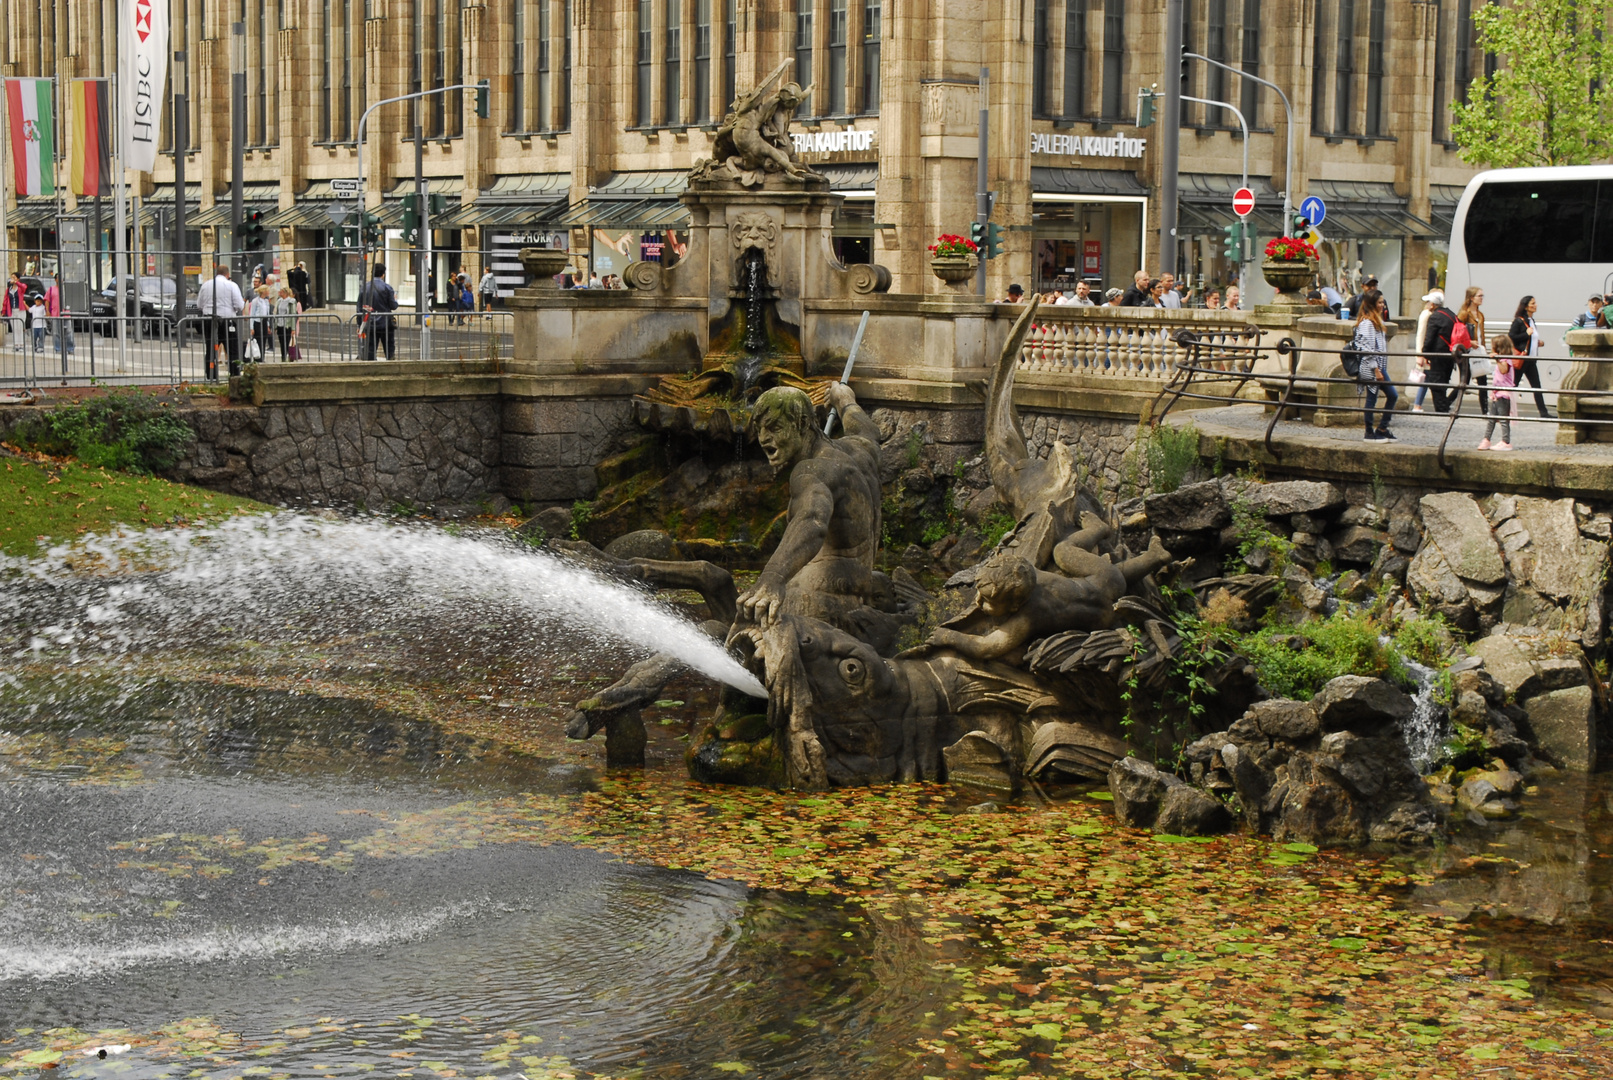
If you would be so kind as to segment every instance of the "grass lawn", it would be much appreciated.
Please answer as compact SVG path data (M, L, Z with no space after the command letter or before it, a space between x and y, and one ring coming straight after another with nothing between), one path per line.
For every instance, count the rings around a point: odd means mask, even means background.
M77 462L0 453L0 553L16 556L36 555L40 547L122 526L137 529L173 524L211 523L239 513L265 512L273 508L252 500L155 478L83 466Z

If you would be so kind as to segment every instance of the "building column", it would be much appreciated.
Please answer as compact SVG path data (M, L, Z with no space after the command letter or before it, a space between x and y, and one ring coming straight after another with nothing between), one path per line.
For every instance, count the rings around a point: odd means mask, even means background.
M1398 138L1395 191L1407 199L1409 213L1423 220L1430 220L1429 178L1433 132L1433 75L1437 42L1438 9L1426 4L1392 6L1386 62L1388 130ZM1427 285L1427 271L1431 263L1427 239L1408 237L1403 254L1400 298L1390 298L1397 313L1417 312Z
M927 50L926 17L929 5L922 0L884 0L881 51L881 96L879 123L878 176L876 180L876 224L889 227L875 229L874 259L892 271L892 292L920 293L932 290L927 263L927 225L924 201L924 162L920 150L925 99L931 92L923 81ZM966 115L978 96L960 88L958 108Z

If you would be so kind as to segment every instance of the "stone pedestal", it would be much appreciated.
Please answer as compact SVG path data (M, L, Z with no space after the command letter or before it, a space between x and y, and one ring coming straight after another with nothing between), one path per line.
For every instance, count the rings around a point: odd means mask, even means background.
M1570 330L1566 340L1576 360L1562 380L1558 407L1560 423L1557 432L1557 443L1574 444L1589 441L1613 443L1613 415L1613 331L1592 329ZM1576 420L1601 420L1607 425L1577 424L1569 421Z

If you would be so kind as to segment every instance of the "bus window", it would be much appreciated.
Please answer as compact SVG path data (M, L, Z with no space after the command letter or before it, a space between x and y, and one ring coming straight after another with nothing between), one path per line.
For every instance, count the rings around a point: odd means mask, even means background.
M1576 263L1592 261L1596 245L1598 180L1566 180L1539 182L1486 182L1478 188L1468 209L1463 236L1469 263ZM1613 246L1613 213L1604 216L1602 246Z

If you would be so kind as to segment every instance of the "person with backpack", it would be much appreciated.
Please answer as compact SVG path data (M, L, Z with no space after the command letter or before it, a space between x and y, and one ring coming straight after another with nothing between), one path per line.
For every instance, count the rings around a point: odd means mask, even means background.
M378 345L384 352L388 361L394 360L395 338L394 313L399 306L394 289L385 279L386 265L378 262L373 267L371 280L364 288L359 305L363 319L360 332L364 339L363 360L374 361Z
M1537 359L1544 342L1534 318L1538 306L1533 295L1525 295L1520 302L1508 334L1516 353L1525 358L1519 370L1518 386L1526 379L1535 389L1534 396L1540 418L1551 419L1542 391Z
M1511 338L1507 335L1497 335L1491 343L1490 352L1494 362L1492 408L1489 413L1484 437L1476 448L1480 450L1510 451L1512 401L1517 383L1517 373L1523 359L1516 354ZM1500 427L1501 441L1492 445L1491 437L1498 423Z
M1384 321L1386 307L1379 289L1368 289L1361 297L1354 335L1346 356L1345 370L1348 375L1352 358L1356 367L1354 375L1365 388L1365 441L1395 441L1389 425L1398 400L1398 392L1390 380L1387 353L1387 333ZM1380 390L1384 398L1384 406L1377 428L1373 424L1373 411Z
M1442 414L1449 413L1451 401L1449 386L1455 362L1453 351L1458 333L1462 339L1470 341L1466 328L1446 305L1444 295L1440 293L1430 312L1420 352L1428 359L1426 383L1433 397L1435 412Z
M1480 286L1468 286L1463 303L1457 314L1457 319L1466 329L1472 345L1468 352L1472 381L1477 385L1481 412L1487 413L1489 408L1488 387L1492 365L1483 344L1486 340L1484 315L1481 310L1484 294Z

